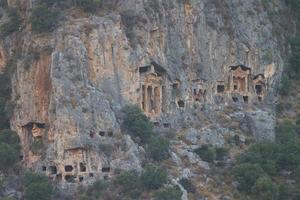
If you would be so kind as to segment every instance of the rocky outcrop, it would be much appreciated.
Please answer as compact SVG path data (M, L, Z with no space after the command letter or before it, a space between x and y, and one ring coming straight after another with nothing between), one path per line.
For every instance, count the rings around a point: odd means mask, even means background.
M272 23L273 19L265 5L255 0L250 0L242 4L237 0L226 1L206 0L186 0L182 1L164 0L129 0L115 2L116 9L105 16L92 15L88 17L79 17L80 13L66 16L60 27L52 34L33 34L24 28L22 39L18 44L21 55L17 63L17 68L12 80L13 88L13 96L16 106L11 122L13 128L21 138L23 150L23 161L25 165L43 173L64 184L71 184L75 182L90 182L98 177L106 177L113 176L115 169L141 169L144 151L121 132L117 114L121 107L129 103L138 104L152 120L157 129L165 131L172 130L180 131L191 128L187 139L194 143L202 141L222 146L224 142L223 136L227 130L217 123L216 110L225 112L228 107L235 107L245 111L255 110L257 105L266 106L273 101L274 88L280 77L283 66L283 60L287 50L280 46L280 42L285 39L285 33ZM271 7L278 12L278 23L285 19L279 14L285 9L285 5L277 0ZM262 126L251 113L251 129L260 136ZM269 136L275 130L271 122L267 128ZM0 68L4 61L0 47ZM268 121L274 117L264 114L264 119ZM32 6L32 1L24 5L27 8ZM12 38L7 38L5 43L10 44ZM215 124L206 130L208 123Z

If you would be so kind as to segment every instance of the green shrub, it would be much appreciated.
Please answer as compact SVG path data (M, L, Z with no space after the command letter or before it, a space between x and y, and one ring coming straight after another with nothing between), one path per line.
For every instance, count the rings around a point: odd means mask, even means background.
M239 164L246 163L256 164L260 166L265 172L271 175L275 174L277 171L277 160L279 159L280 153L280 149L277 144L271 142L265 141L266 142L261 142L251 146L248 150L239 156L238 156L237 160Z
M41 138L33 138L33 140L31 144L30 149L34 154L38 154L41 153L42 150L44 146L43 141Z
M51 200L53 193L53 189L52 185L48 182L48 178L46 176L38 174L35 174L31 172L27 172L23 178L23 186L26 200Z
M299 140L295 139L296 140L283 144L282 144L278 147L280 147L279 157L277 162L280 169L295 170L300 164L300 144Z
M43 4L44 4L50 7L54 5L55 3L59 3L59 0L40 0L40 3Z
M0 169L5 171L6 170L10 169L12 167L18 162L19 156L19 151L12 146L4 143L0 143Z
M178 186L176 187L171 187L165 188L155 193L154 198L154 200L181 200L182 193L179 187Z
M228 157L229 151L229 149L224 147L220 147L215 149L216 151L216 159L219 160L223 160L227 155Z
M14 166L18 161L19 157L20 149L19 142L19 138L15 132L10 130L5 129L5 130L0 131L0 169L3 170L7 170Z
M152 165L148 165L147 167L146 165L145 171L142 173L141 178L141 182L145 188L150 189L159 189L163 184L167 183L167 171L164 169L160 167L157 167Z
M10 86L10 80L7 75L1 74L0 75L0 130L3 129L7 129L10 127L9 118L8 107L10 100L10 91L11 93Z
M45 32L49 32L53 31L56 27L57 26L60 14L59 11L52 9L48 8L46 5L42 4L40 5L39 5L33 9L32 14L30 19L31 25L33 31L38 33Z
M8 6L7 1L8 0L3 0L1 1L0 2L0 7L6 8Z
M294 171L294 174L297 181L300 182L300 165L296 167Z
M86 192L86 195L84 196L87 196L89 200L96 200L100 198L104 190L105 191L107 189L108 185L108 183L103 180L98 180L95 182L90 186L88 188Z
M156 161L161 161L168 158L169 156L169 141L166 139L162 137L156 136L152 136L149 142L148 147L147 149L149 153L151 158Z
M252 189L253 194L255 194L259 200L277 200L279 196L278 189L277 185L274 183L273 182L270 177L266 176L265 176L258 178L255 183L255 184Z
M142 192L142 190L140 182L140 178L137 172L135 171L126 171L128 172L123 172L119 175L116 178L116 183L120 185L122 188L123 193L127 194L128 195L133 198L135 198L139 197Z
M290 142L295 140L296 136L296 132L295 130L296 126L294 125L292 121L288 120L283 121L285 122L280 123L278 127L277 126L276 135L276 139L277 143L281 143L282 144Z
M150 138L153 133L153 126L148 117L142 113L142 111L136 106L127 106L122 109L122 111L124 114L124 119L122 125L123 129L129 134L135 138L139 138L139 139L142 143L146 143Z
M201 159L207 162L213 162L216 158L216 152L215 148L211 145L204 145L194 150L195 153L199 155Z
M296 52L294 51L289 61L289 65L290 63L289 67L290 73L291 73L293 78L295 78L296 77L297 79L297 74L299 74L300 70L300 52Z
M187 192L194 193L196 192L196 188L195 188L190 180L186 178L181 178L183 179L180 179L179 183L182 185Z
M14 9L10 8L9 10L8 8L8 13L9 21L0 26L0 35L1 37L5 37L9 35L14 32L18 31L20 29L21 23L21 19L19 14L16 9Z
M286 76L283 76L281 80L280 86L279 89L279 94L284 96L289 94L291 90L292 86L290 78Z
M233 172L233 174L235 178L239 183L239 189L246 192L251 192L251 188L253 187L255 183L258 178L264 175L264 172L262 168L258 165L256 164L244 163L234 167Z
M17 149L21 148L19 146L19 144L20 141L18 135L13 131L9 129L5 129L0 131L0 143L5 143L10 145Z
M97 11L98 8L100 8L102 4L102 0L74 0L75 6L76 6L80 8L86 12L92 12L92 13Z

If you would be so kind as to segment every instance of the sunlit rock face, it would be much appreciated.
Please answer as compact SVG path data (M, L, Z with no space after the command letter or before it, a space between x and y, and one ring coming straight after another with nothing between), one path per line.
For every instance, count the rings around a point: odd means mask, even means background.
M207 125L202 122L202 114L214 121L215 110L224 110L229 107L234 107L245 113L251 112L251 116L264 109L264 117L273 123L272 109L270 105L274 99L274 90L282 71L284 58L287 52L282 44L287 38L282 29L289 29L288 25L279 27L272 21L282 22L285 5L278 1L272 7L279 15L269 15L267 7L255 0L250 0L242 3L238 0L225 1L207 0L132 0L122 1L114 1L115 10L103 16L78 17L80 14L67 16L57 30L50 34L33 34L26 30L21 40L17 42L7 41L5 45L18 46L22 55L17 63L17 68L12 80L13 86L13 98L16 105L11 122L13 128L20 136L23 149L22 162L27 166L43 173L65 186L80 183L90 183L99 178L110 178L119 169L140 169L144 158L144 151L127 136L122 133L118 116L121 108L127 104L136 104L153 122L156 129L163 132L169 130L178 131L189 128L205 130ZM269 124L264 130L270 132L263 137L274 139L274 129ZM222 126L212 131L215 138L223 138ZM24 64L28 55L36 55L32 53L37 51L39 55L30 60L29 67ZM0 47L0 67L7 61ZM251 124L255 127L265 125L256 123L252 116ZM22 4L26 8L33 6L31 2ZM214 141L219 145L223 142Z

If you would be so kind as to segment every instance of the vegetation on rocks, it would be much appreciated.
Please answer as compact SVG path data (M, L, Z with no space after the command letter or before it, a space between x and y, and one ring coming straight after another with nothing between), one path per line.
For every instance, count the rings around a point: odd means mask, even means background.
M145 171L142 173L141 178L141 183L143 184L145 188L150 189L158 189L163 186L163 184L167 183L168 178L167 177L167 171L163 168L151 165L149 165L145 167Z
M74 2L75 6L76 6L82 9L86 12L92 12L92 13L97 11L97 9L101 7L102 3L102 0L74 0Z
M44 4L40 4L33 9L31 17L30 16L31 27L33 31L39 33L46 32L50 32L54 30L57 26L60 14L58 10L50 8L46 5Z
M7 9L7 11L9 20L0 27L0 37L5 37L11 34L11 33L19 31L19 30L21 26L21 19L19 14L17 10L12 8L11 8Z
M177 187L169 187L165 188L155 193L154 200L181 200L182 193L180 189Z
M109 181L101 180L96 181L93 185L90 186L85 189L83 188L78 191L80 200L85 200L89 199L94 200L101 198L102 199L114 199L118 200L129 199L143 199L143 195L145 194L153 193L153 196L155 196L155 199L160 199L165 198L174 200L181 196L181 191L177 189L175 190L169 188L165 189L163 187L168 181L168 177L167 172L164 168L157 166L151 165L145 167L143 172L139 173L133 170L131 171L123 171L112 180Z
M12 168L17 163L19 159L20 149L19 143L19 139L16 133L10 130L6 129L7 130L1 130L0 133L0 170L5 171L6 171Z
M294 189L299 186L299 182L295 185L287 185L283 187L284 183L280 181L283 178L299 180L299 176L298 172L300 164L300 141L299 137L296 133L297 125L290 122L291 121L286 121L278 126L276 142L270 142L266 141L255 144L237 158L237 163L233 170L233 174L235 178L239 183L239 189L254 196L258 196L259 199L277 199L288 191L293 190L293 193L290 193L284 198L289 199L297 199L300 195L299 191ZM289 173L288 177L281 175L285 170ZM277 188L281 188L279 193L276 192Z
M155 161L161 161L167 159L169 156L169 141L165 138L154 133L152 124L148 117L136 106L131 105L123 108L122 110L124 115L124 119L122 125L124 131L133 137L136 142L144 145L150 158Z
M165 138L158 136L152 136L150 139L147 150L149 153L151 158L156 161L160 161L164 160L169 157L169 141Z
M124 120L122 124L122 125L126 132L130 135L137 141L141 141L141 143L147 143L153 134L153 126L152 124L146 115L136 106L131 105L123 108L122 110L124 114Z
M27 172L24 176L23 179L23 183L25 198L27 200L51 200L53 195L53 189L52 185L48 182L48 178L47 177L43 175L37 174L31 172Z

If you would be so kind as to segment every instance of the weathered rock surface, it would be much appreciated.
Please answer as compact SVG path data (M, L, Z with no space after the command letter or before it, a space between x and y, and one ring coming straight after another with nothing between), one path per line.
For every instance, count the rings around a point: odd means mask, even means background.
M249 121L249 126L252 134L254 135L257 140L269 140L274 141L275 139L275 129L276 121L275 117L272 113L265 111L260 110L258 111L254 111L247 113L247 116L246 116L248 123Z
M256 111L256 105L266 106L272 102L275 86L279 79L283 68L283 61L287 51L282 44L287 38L284 30L292 27L276 25L286 20L282 14L286 8L282 1L278 1L268 4L271 8L256 0L243 1L189 0L180 1L166 0L115 0L116 9L105 16L76 17L68 14L65 20L55 32L47 34L33 34L24 28L21 39L8 38L0 46L0 71L12 47L18 48L21 56L17 62L17 68L12 80L13 90L13 99L16 105L11 124L21 138L23 150L23 161L25 165L43 173L64 184L76 182L91 182L98 177L108 177L113 175L116 169L141 169L144 153L129 137L121 133L120 124L116 116L121 107L128 103L134 103L149 111L145 113L156 123L158 129L178 131L187 130L186 139L193 144L210 143L220 147L226 142L224 135L232 136L235 127L241 125L245 131L248 127L243 121L246 110L252 132L258 138L274 139L274 117L263 111ZM217 121L216 111L225 111L230 106L243 110L241 115L227 116ZM184 152L192 163L200 162L193 152ZM38 58L30 60L28 69L25 65L27 58L33 52L39 52ZM163 77L157 85L145 88L142 79L157 84L157 77ZM30 12L33 1L22 1L22 5ZM181 161L174 154L173 159L179 166ZM275 10L278 15L270 15L268 9ZM255 79L260 74L263 80ZM225 128L221 123L231 125ZM242 80L234 78L241 75ZM38 137L34 137L33 131L37 133ZM11 0L10 4L15 5L15 1ZM144 96L144 91L150 92Z

